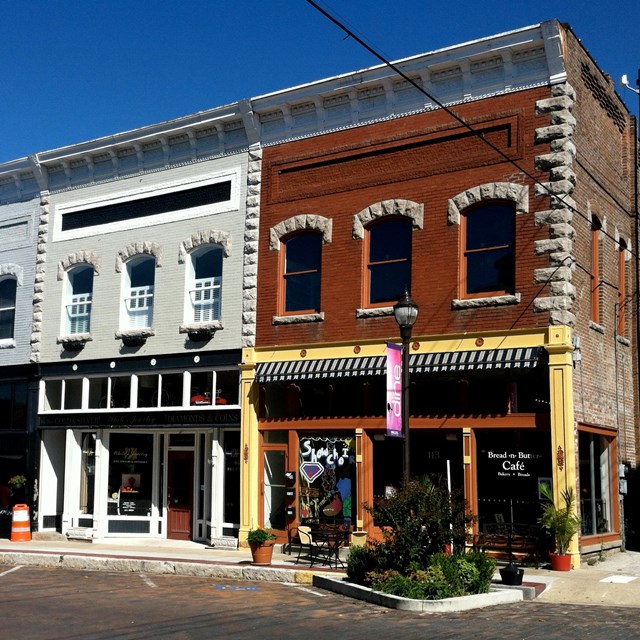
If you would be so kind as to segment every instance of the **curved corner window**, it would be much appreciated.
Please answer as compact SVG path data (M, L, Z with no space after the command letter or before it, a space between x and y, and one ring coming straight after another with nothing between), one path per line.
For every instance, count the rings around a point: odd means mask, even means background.
M515 289L515 259L514 254L515 240L515 212L512 204L495 202L483 205L469 210L463 217L463 231L464 245L463 260L464 264L462 294L469 296L481 296L489 294L512 294Z
M66 312L65 325L65 332L70 335L90 332L90 326L92 302L93 280L94 271L91 265L76 266L67 273L67 279L68 285L65 308Z
M290 237L284 244L284 267L283 271L284 285L284 313L318 312L320 308L321 294L321 268L322 236L317 233L301 233Z
M137 329L150 328L153 323L154 289L156 260L150 256L145 256L132 259L126 265L124 289L124 325L130 329Z
M396 302L406 291L411 291L411 239L412 225L410 220L392 219L380 222L369 227L367 231L367 263L368 303L372 305L385 303Z
M0 340L10 340L14 338L17 280L13 277L6 277L0 280Z
M196 251L191 255L189 278L187 288L188 292L187 321L194 323L205 323L221 320L221 297L223 252L221 247L216 245L203 248Z

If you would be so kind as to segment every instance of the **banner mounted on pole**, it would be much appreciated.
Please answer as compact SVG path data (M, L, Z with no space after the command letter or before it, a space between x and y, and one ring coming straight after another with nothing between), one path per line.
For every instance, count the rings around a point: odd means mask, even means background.
M386 400L387 406L386 433L387 437L403 437L402 426L402 346L392 343L387 343L387 369Z

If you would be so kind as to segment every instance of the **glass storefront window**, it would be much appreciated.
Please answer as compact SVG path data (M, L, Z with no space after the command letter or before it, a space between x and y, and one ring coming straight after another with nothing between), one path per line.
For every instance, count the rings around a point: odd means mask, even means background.
M236 405L239 401L239 372L234 370L235 371L220 371L216 373L216 405L227 405L225 404Z
M502 523L537 524L541 512L539 487L541 483L550 484L552 476L549 432L543 431L509 430L476 431L477 457L478 525L481 533L487 524Z
M131 376L119 376L110 378L111 388L111 395L110 404L111 408L129 408L131 402L130 398L131 394Z
M603 435L587 432L579 432L580 474L580 512L582 520L582 535L595 535L612 531L612 486L611 453L612 439Z
M214 397L213 388L213 372L209 371L191 372L191 383L189 397L191 406L204 406L212 404L212 398Z
M153 442L154 436L150 434L127 434L113 433L110 438L110 452L108 494L108 515L133 516L151 516L152 504L153 472Z
M82 386L83 382L82 379L66 379L64 387L64 410L76 410L82 408Z
M45 383L44 406L44 410L60 410L62 406L62 380L47 380Z
M161 407L182 407L183 383L183 373L166 373L161 375L161 383L162 387L161 396Z
M108 397L108 378L89 378L89 389L88 408L93 409L106 408L108 403L107 401Z
M94 503L95 471L95 457L96 437L96 433L83 433L81 445L81 466L80 489L80 513L85 514L93 514Z
M355 437L350 435L326 437L328 436L301 436L299 450L299 509L301 522L336 521L347 524L355 523L356 515L356 482Z
M149 408L158 406L159 377L156 373L155 375L139 375L138 378L137 403L137 408Z

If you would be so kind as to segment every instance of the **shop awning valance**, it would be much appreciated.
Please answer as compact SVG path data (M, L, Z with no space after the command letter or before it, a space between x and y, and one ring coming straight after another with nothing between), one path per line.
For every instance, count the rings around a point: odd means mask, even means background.
M532 368L538 364L543 348L538 346L529 348L501 349L434 353L426 354L418 354L411 357L410 361L411 371L415 373L481 370L511 368Z
M425 354L411 354L410 359L410 368L413 373L424 373L454 371L483 370L509 368L530 368L536 366L543 350L541 347L514 349L501 349L477 351L444 352ZM386 374L386 355L381 356L354 358L337 358L317 360L276 361L257 364L256 382L263 382L382 375Z

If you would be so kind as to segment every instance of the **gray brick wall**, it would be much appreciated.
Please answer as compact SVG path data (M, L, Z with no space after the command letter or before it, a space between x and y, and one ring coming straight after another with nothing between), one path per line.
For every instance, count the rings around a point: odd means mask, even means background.
M229 239L228 254L223 260L222 315L223 329L216 332L209 342L198 348L207 350L236 349L241 347L243 251L245 215L247 159L245 153L193 164L50 195L48 209L46 253L42 271L42 323L39 338L39 361L44 362L59 362L63 349L56 339L65 332L61 325L64 282L59 276L59 264L68 264L69 258L89 255L98 268L94 278L91 339L73 358L79 360L119 357L126 354L150 356L184 351L188 335L179 331L185 320L184 312L186 265L180 258L180 246L196 234L208 234L217 230ZM62 240L59 228L59 210L76 202L103 202L142 190L181 184L227 171L237 171L237 196L233 210L199 216L205 208L200 207L185 219L176 219L177 215L163 214L160 223L145 222L146 226ZM153 334L140 348L125 347L115 334L120 328L120 310L122 275L119 262L135 243L152 247L159 258L155 273L155 284Z
M35 241L37 226L37 216L39 212L39 198L28 202L0 205L0 275L13 273L19 276L16 292L16 311L14 335L14 344L0 347L0 367L11 365L29 363L31 350L30 344L32 320L35 265Z

